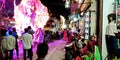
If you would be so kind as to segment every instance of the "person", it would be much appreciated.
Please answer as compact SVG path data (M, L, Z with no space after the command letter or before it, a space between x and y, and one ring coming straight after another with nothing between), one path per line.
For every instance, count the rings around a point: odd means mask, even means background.
M35 40L38 40L39 43L43 43L44 39L45 32L43 32L45 31L41 29L43 28L39 28L36 32L35 35L36 33Z
M9 31L11 31L11 27L8 27L7 29L6 36L9 36Z
M89 50L92 54L94 51L94 47L96 43L95 38L95 36L90 36L90 40L88 42L88 52Z
M7 30L3 29L1 29L0 34L1 32L0 41L0 60L4 60L6 57L6 34Z
M37 52L37 58L38 56L37 60L45 60L45 56L47 55L48 51L49 48L47 43L43 42L43 43L38 44L37 50L36 54Z
M84 43L85 45L85 39L81 38L78 40L79 49L80 48L84 47L83 46Z
M71 43L73 38L73 34L70 30L69 32L68 41L68 43Z
M28 26L27 30L28 28L28 33L31 34L33 39L34 39L34 35L33 37L34 32L32 28L30 27L32 26ZM31 50L32 52L32 48L31 46ZM33 53L32 54L33 56Z
M12 36L14 36L16 40L15 47L17 55L18 57L19 55L18 44L17 38L18 40L18 35L16 31L16 28L12 28Z
M34 32L32 28L30 27L32 26L28 26L28 33L32 35L33 37Z
M63 38L66 42L67 38L67 31L68 30L64 29L63 34L64 34Z
M77 53L75 59L76 60L82 60L80 56L79 57L79 53Z
M61 35L62 33L61 29L58 29L58 39L61 39Z
M13 53L15 46L16 40L14 36L12 36L12 31L9 31L9 36L7 36L7 38L5 39L7 39L6 43L7 47L7 59L12 60L13 58ZM9 53L10 51L10 55Z
M26 52L28 52L28 57L31 59L29 60L33 60L32 59L33 54L32 56L33 53L31 47L32 49L32 35L28 33L28 29L26 28L24 30L25 32L26 33L21 36L21 39L23 42L24 55L24 60L26 60Z
M110 60L111 59L113 58L113 55L115 55L119 58L117 59L120 59L120 53L118 49L117 41L116 37L116 33L118 33L117 28L115 21L116 20L116 16L113 12L112 14L109 14L108 17L108 22L109 22L106 28L106 35L105 33L106 41L107 48L108 52L108 56Z

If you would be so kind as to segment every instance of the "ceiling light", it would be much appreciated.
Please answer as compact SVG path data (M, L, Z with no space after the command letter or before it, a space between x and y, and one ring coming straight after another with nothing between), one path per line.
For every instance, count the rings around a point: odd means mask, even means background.
M82 3L84 1L82 0L78 0L78 3Z
M75 23L78 19L76 17L72 20L74 20Z
M65 8L69 8L70 6L70 0L66 0L65 4Z

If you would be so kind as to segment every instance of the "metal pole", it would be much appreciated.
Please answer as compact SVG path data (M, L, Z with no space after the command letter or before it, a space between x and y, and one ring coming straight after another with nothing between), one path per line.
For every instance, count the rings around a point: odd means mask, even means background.
M117 0L115 2L116 6L115 4L116 8L115 7L116 11L116 24L118 20L118 11L117 13L118 7L117 8L118 4Z

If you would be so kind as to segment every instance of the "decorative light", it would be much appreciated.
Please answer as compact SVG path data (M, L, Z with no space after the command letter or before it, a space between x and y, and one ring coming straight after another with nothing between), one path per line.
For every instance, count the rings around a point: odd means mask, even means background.
M69 15L69 20L73 20L74 22L81 19L80 15L78 13L74 13Z
M48 22L49 16L48 12L47 7L44 6L40 1L41 0L22 0L20 4L16 6L17 5L14 5L15 9L14 7L14 12L15 26L19 33L18 32L19 36L22 31L23 33L24 28L28 28L26 27L31 26L35 32L34 37L36 37L38 38L34 40L39 41L39 35L35 35L39 32L37 32L41 27L43 30L44 25L46 25L47 20Z
M80 22L80 25L83 25L83 22Z
M80 15L83 16L84 15L84 11L83 13L82 11Z
M62 28L66 29L64 28L68 27L66 25L62 25Z
M82 0L78 0L78 3L82 3L84 1Z
M77 2L79 0L74 0Z
M65 19L64 16L60 15L60 18L62 22L62 24L61 28L66 28L67 27L65 23Z
M75 23L78 19L76 17L75 16L73 20L74 20Z
M70 6L70 0L66 0L65 3L65 8L69 8Z
M15 22L16 25L14 26L21 28L19 29L24 30L24 28L26 28L27 26L31 26L35 29L33 30L37 30L37 28L42 28L42 30L44 26L49 18L49 16L48 12L47 7L46 7L38 0L23 0L20 2L22 3L17 6L15 6L14 14Z

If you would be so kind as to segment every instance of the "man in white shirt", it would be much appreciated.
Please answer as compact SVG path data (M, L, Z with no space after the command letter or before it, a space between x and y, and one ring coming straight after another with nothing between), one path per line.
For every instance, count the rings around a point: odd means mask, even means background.
M1 32L0 41L0 60L2 60L6 59L7 60L6 57L6 51L7 47L6 43L7 39L6 38L6 34L7 30L3 29L1 29L0 34Z
M9 56L9 59L10 60L13 58L13 51L15 47L15 43L16 41L14 36L12 36L12 31L9 31L9 36L7 36L6 40L7 38L6 42L7 50L7 58ZM8 54L10 51L10 55L9 55Z
M28 29L26 28L24 29L25 33L25 34L22 35L21 38L23 42L24 55L24 60L26 60L26 52L28 52L28 56L30 59L31 60L32 60L32 55L33 57L32 52L33 54L32 49L32 35L28 33Z
M109 55L110 60L114 57L112 56L115 55L119 58L120 58L120 54L117 43L116 34L117 32L118 34L117 27L115 22L116 18L116 15L114 14L109 14L108 17L109 23L106 28L106 42L108 53L108 57Z

